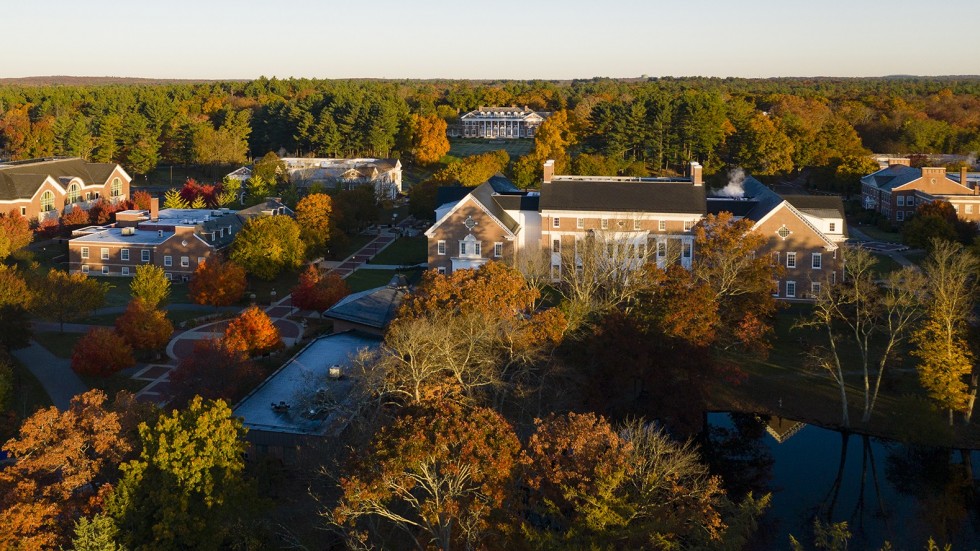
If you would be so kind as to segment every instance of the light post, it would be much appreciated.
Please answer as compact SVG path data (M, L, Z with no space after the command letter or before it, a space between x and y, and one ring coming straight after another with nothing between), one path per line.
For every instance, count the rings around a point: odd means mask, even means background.
M276 298L277 294L275 290L276 289L272 289L270 293L270 305L275 303Z

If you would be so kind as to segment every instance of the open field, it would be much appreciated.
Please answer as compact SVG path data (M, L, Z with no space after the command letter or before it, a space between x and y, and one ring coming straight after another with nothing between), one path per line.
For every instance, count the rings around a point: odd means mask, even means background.
M426 262L427 258L427 238L423 236L416 237L400 237L382 251L369 262L370 264L393 265L402 266L413 265Z
M345 281L353 293L387 285L396 273L402 273L407 277L409 284L414 284L420 281L423 270L385 270L362 269L354 271Z
M534 143L532 139L479 139L471 138L463 139L451 138L450 141L451 148L449 154L456 157L463 157L504 149L510 156L512 161L517 157L525 155L531 151Z

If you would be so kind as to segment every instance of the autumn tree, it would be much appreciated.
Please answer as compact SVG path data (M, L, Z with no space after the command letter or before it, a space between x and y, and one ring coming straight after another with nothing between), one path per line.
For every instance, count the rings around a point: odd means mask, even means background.
M375 435L367 452L356 457L349 473L341 481L342 498L329 517L348 534L352 543L361 539L383 547L407 540L420 551L433 547L444 550L469 548L500 547L491 543L494 525L507 518L502 509L517 461L520 445L510 425L494 410L476 407L465 408L448 400L425 407L406 409L392 422ZM392 535L391 527L399 531Z
M446 121L436 115L423 116L419 115L412 115L412 123L414 131L412 141L412 152L415 160L421 164L431 164L438 161L450 151L450 145L446 134L447 126Z
M292 304L301 309L322 312L332 306L350 293L350 289L342 278L334 272L324 272L312 264L305 271L300 274L298 284L290 291Z
M229 258L248 272L266 280L272 280L283 270L294 269L301 265L306 248L300 237L300 227L291 217L276 215L251 219L236 236Z
M30 308L34 298L34 292L15 267L0 264L0 306L9 305L13 305L25 308Z
M167 279L163 268L153 264L141 264L136 267L134 276L130 284L130 288L132 297L141 299L148 308L157 308L166 304L171 292L171 281Z
M108 408L104 393L98 389L74 397L67 411L60 412L54 407L40 410L24 421L17 436L2 446L17 460L0 471L0 547L12 549L54 549L66 544L75 520L99 510L103 499L115 477L117 466L131 448L131 443L124 438L120 415Z
M173 332L173 326L163 311L149 306L142 298L136 297L131 300L123 314L116 319L115 327L117 332L132 349L152 351L164 348L168 343Z
M107 501L106 512L115 522L123 547L130 549L219 549L247 539L252 524L248 504L252 497L244 477L244 430L241 423L223 401L208 402L196 397L186 408L161 416L152 426L146 423L139 425L140 457L121 466L122 478Z
M132 348L123 337L104 327L92 327L76 344L72 351L71 366L72 370L78 373L86 375L108 376L128 367L135 365Z
M144 190L136 190L131 195L131 200L136 208L140 210L150 210L152 197L150 193Z
M189 284L188 294L190 299L198 304L209 304L215 306L230 306L241 300L247 285L245 270L233 262L224 262L216 257L213 257L199 264Z
M440 274L431 270L426 272L421 283L404 299L398 317L422 317L442 312L460 314L476 313L487 316L512 316L532 309L540 298L540 291L528 285L519 271L501 262L489 262L475 270L455 270L450 274Z
M76 207L65 213L59 218L59 223L66 228L77 227L87 225L90 223L90 217L88 212L81 208Z
M223 345L228 351L241 354L245 357L249 357L267 353L282 347L283 345L279 332L265 311L255 306L251 306L241 312L238 317L232 320L227 327L223 339Z
M953 425L953 411L963 412L968 423L971 418L978 377L973 368L974 358L967 338L968 322L975 303L977 258L958 244L935 240L931 244L932 250L924 265L927 282L927 305L922 325L913 333L912 340L916 347L911 353L919 360L918 370L920 382L933 400L949 412L949 425Z
M976 225L959 219L956 210L948 201L938 200L918 205L914 215L903 223L901 230L903 243L915 248L929 249L934 239L939 239L952 242L971 243L976 234Z
M223 341L216 339L203 339L195 342L193 351L180 359L177 367L171 375L175 389L172 404L188 404L196 395L206 399L220 399L235 403L262 380L263 374L256 366L247 359L242 358L240 351L227 349Z
M458 183L464 186L472 187L481 184L496 174L504 171L510 160L509 156L505 150L499 150L465 157L461 160L453 162L433 175L432 180L443 184Z
M332 200L329 195L322 193L311 193L300 200L296 207L296 220L300 228L300 237L305 244L308 252L311 256L323 253L330 236L332 205Z
M85 274L80 272L71 274L58 270L50 270L45 278L39 280L36 285L34 307L35 314L43 318L59 322L62 332L66 321L71 321L89 313L103 305L108 288L108 284L90 278Z
M31 242L33 235L27 218L22 216L15 210L11 210L8 214L4 215L0 214L0 260L7 258L10 254L25 247Z

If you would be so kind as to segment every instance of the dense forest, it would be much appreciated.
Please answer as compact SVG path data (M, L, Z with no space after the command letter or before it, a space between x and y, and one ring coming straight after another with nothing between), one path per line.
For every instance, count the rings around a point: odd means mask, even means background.
M198 165L241 163L270 151L322 156L392 156L411 160L418 117L438 117L453 125L459 115L480 106L519 105L563 114L558 143L560 151L548 150L567 172L586 174L601 171L632 175L671 173L696 159L711 173L726 165L739 165L759 176L786 174L806 168L818 168L835 180L846 180L868 168L866 153L923 154L948 153L970 155L980 150L980 78L897 78L863 79L770 79L654 78L645 80L505 81L498 82L259 79L251 81L62 85L0 84L0 159L20 159L64 155L121 163L133 174L147 174L159 164ZM515 159L511 174L524 183L531 162Z

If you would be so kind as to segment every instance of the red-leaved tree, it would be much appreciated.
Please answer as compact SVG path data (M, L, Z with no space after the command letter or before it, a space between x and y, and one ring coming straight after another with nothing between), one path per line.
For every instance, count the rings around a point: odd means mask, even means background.
M226 330L223 340L224 348L230 352L242 354L246 358L272 351L283 346L279 331L272 322L266 312L255 306L246 309L236 318L231 321Z
M100 327L93 327L78 342L73 349L71 361L71 367L75 372L86 375L107 376L134 365L135 361L132 349L125 339L108 328Z
M351 293L346 283L340 276L333 272L325 273L311 264L300 276L298 283L291 291L292 302L294 306L304 310L312 310L321 312L331 307L341 299Z
M192 353L181 359L176 370L170 375L175 388L172 404L177 405L187 403L196 395L209 399L221 399L234 403L262 380L263 374L253 363L243 358L240 353L227 350L222 341L215 339L204 339L196 342Z
M216 306L230 306L241 300L247 284L245 270L240 266L232 262L223 262L216 258L211 258L198 266L189 284L189 296L195 303Z

